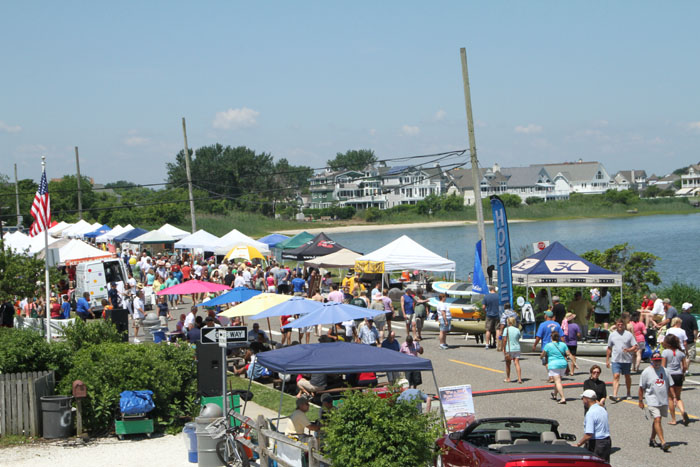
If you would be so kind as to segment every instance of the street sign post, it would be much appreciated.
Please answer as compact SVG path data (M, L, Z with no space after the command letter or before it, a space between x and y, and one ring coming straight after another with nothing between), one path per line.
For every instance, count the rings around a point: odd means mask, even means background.
M236 343L247 342L247 326L234 326L232 327L205 327L201 329L201 344L218 344L221 349L222 389L223 387L222 408L225 419L228 419L227 380L227 362L226 357L228 343Z

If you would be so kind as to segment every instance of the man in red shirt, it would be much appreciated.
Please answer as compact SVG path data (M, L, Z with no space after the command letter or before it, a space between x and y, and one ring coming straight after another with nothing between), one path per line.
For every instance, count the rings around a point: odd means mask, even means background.
M191 268L189 264L189 262L185 262L181 270L183 277L183 282L186 281L190 280L191 276Z
M290 346L291 342L292 329L282 327L288 324L291 317L291 315L284 315L280 317L280 328L282 335L281 347L285 345L285 343Z

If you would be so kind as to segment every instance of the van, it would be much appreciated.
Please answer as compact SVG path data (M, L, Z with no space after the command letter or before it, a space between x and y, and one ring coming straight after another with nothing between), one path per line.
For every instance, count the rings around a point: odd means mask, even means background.
M90 295L90 304L92 311L102 311L103 308L101 302L102 299L108 299L108 292L111 282L116 282L118 291L123 291L128 277L123 261L119 258L95 260L76 264L76 278L75 299L79 298L87 291Z

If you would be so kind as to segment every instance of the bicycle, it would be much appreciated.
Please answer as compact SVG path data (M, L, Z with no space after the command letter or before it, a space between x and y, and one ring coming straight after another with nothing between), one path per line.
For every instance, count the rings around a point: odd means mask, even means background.
M214 439L222 438L217 442L216 449L217 455L223 464L229 467L250 467L250 462L243 445L239 440L241 438L247 438L250 431L250 425L241 423L239 426L231 426L229 421L234 408L229 410L228 416L217 419L206 428Z

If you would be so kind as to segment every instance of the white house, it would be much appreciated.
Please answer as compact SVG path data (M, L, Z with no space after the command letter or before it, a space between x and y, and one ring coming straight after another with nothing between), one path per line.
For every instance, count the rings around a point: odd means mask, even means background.
M700 162L699 164L691 165L686 174L681 175L681 188L675 192L675 196L700 196Z
M554 164L535 164L531 167L544 167L554 183L554 195L558 197L568 196L566 185L569 184L569 193L594 194L601 194L611 188L611 178L602 163L593 161L585 162L579 159L577 162Z

